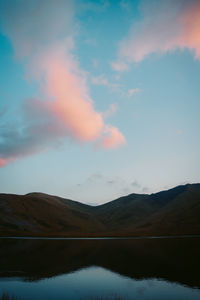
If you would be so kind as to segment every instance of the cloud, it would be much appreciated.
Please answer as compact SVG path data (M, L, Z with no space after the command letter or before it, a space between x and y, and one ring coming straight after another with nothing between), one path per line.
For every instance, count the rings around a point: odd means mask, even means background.
M22 158L28 155L32 155L38 152L46 150L56 142L57 142L67 135L66 129L62 125L47 109L44 102L40 100L34 99L29 99L24 102L21 109L24 116L23 122L15 123L5 123L0 126L0 155L1 167L6 165L8 163L13 161L17 158Z
M101 75L94 77L91 78L91 80L94 85L105 86L114 90L117 90L119 88L119 84L117 83L113 83L108 80L105 76L106 75L102 74Z
M115 181L113 180L108 180L107 183L113 185L111 184L115 184Z
M139 93L140 91L140 89L139 88L135 88L133 89L129 89L128 92L128 96L131 97L135 94Z
M102 12L103 12L110 6L110 2L107 0L101 0L97 2L93 1L85 1L79 2L79 9L85 11Z
M4 106L4 107L0 109L0 118L3 118L7 112L8 111L8 107L6 106Z
M120 97L119 96L124 98L131 97L135 94L140 92L140 89L138 88L133 88L125 91L124 86L121 84L117 83L113 83L108 80L105 76L106 75L102 74L100 75L95 77L94 75L91 79L92 84L95 85L100 86L104 86L108 87L111 91L117 93L118 97ZM118 78L119 74L116 75L118 76L114 78L117 80L119 80L120 77L119 76ZM104 113L103 116L106 117L107 117L107 113ZM113 108L115 108L114 107L110 107ZM113 104L111 105L113 106ZM110 109L109 110L110 112Z
M139 6L141 14L141 20L133 23L132 27L128 36L122 41L120 46L118 60L112 64L113 69L117 71L125 71L127 66L132 63L141 61L153 53L163 54L167 52L171 52L177 50L183 50L187 49L191 51L196 59L200 60L200 36L199 32L200 28L200 0L180 0L176 1L172 0L154 0L150 1L146 0L142 0L140 6Z
M93 76L91 80L94 85L99 85L108 86L109 84L108 80L106 79L104 75L99 75L101 76L94 77Z
M59 41L63 40L72 35L74 11L75 9L73 0L59 0L59 5L57 1L49 0L32 0L28 1L24 0L17 0L15 1L9 0L7 1L1 1L1 20L3 31L10 39L13 44L16 56L22 59L26 56L30 59L30 56L38 54L40 55L43 51L47 52L47 49Z
M129 68L128 64L121 61L114 61L110 63L111 66L113 70L120 72L127 71L129 70Z
M105 135L102 139L100 144L101 146L102 147L106 149L112 149L118 146L122 145L126 143L126 141L124 137L121 133L116 127L108 126L105 129Z
M99 137L104 129L103 119L101 113L95 111L92 100L89 95L86 85L84 76L80 72L74 60L70 55L65 53L62 48L57 51L54 49L52 53L42 59L41 68L45 74L46 86L46 91L49 97L53 97L54 101L48 102L47 107L51 112L54 115L62 122L63 126L67 127L71 136L80 141L93 141Z
M113 115L114 114L115 114L118 109L118 108L117 104L113 103L112 103L106 112L103 113L104 118L107 118Z
M9 128L5 126L0 137L0 166L4 166L9 162L22 157L33 154L46 149L50 147L59 141L64 141L67 137L79 142L98 142L103 139L105 134L108 134L108 125L104 123L103 114L95 110L93 101L90 96L86 81L86 76L83 70L80 69L76 57L72 54L74 47L73 35L76 30L76 25L73 20L75 7L73 0L60 0L59 2L52 0L37 0L31 1L19 0L14 2L10 1L2 2L0 8L2 12L1 19L4 33L9 37L14 46L16 57L26 64L29 78L38 82L44 95L44 99L32 99L26 100L22 108L24 119L20 127L16 129L17 123ZM116 127L112 127L109 130L110 148L116 148L124 143L125 139ZM104 147L109 148L108 142ZM100 142L103 146L104 142Z
M98 68L99 64L99 61L96 59L92 59L92 64L94 68Z
M118 198L126 194L137 193L142 193L149 192L148 188L146 187L135 179L131 180L126 179L120 176L106 175L98 172L92 174L81 182L75 185L71 189L71 196L73 199L77 199L81 201L85 198L85 201L98 204L102 203L102 199L104 199L103 203L104 202L110 201ZM94 199L94 191L99 190L101 191ZM69 194L69 188L68 191ZM89 195L88 193L89 190Z
M119 1L121 2L119 3L121 8L127 11L131 10L130 9L130 5L131 6L129 1L125 0L121 0L123 1Z
M136 188L140 188L141 186L135 179L131 184L131 186Z
M12 160L11 158L9 159L1 159L0 157L0 167L4 167L8 162Z
M145 194L150 192L150 189L147 187L143 187L142 189L142 193L146 193Z

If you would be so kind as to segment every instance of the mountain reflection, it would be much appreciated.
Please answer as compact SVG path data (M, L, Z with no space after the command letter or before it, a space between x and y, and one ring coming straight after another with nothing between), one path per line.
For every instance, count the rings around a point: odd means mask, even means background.
M143 279L158 278L172 282L176 282L187 286L200 288L200 280L199 276L200 262L199 258L200 248L200 238L174 238L172 239L154 239L104 240L33 240L7 239L0 239L0 277L19 277L24 280L34 281L76 271L76 270L91 266L99 266L128 277L139 280Z

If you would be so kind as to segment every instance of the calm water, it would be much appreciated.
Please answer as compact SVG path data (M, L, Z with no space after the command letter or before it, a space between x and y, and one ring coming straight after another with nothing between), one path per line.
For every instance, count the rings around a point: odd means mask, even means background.
M44 299L71 300L111 300L118 299L122 300L147 299L158 300L182 299L200 299L200 238L191 238L153 239L93 240L50 240L0 239L0 299L4 292L20 300L40 300Z

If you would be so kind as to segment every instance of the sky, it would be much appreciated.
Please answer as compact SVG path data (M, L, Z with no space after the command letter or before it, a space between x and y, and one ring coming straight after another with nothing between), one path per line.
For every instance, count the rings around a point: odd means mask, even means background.
M0 193L9 193L24 194L31 192L42 192L67 198L94 205L103 203L131 193L151 193L170 188L180 184L200 182L200 117L200 0L114 0L85 1L77 0L0 0Z

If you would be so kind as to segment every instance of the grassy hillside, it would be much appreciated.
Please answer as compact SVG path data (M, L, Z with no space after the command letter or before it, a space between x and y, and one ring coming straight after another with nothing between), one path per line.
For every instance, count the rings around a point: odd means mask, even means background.
M0 235L12 235L67 236L123 236L146 235L163 235L186 234L200 234L200 184L188 184L165 191L149 195L145 194L133 194L119 198L106 204L94 207L74 201L40 193L33 193L20 196L21 195L0 194Z
M91 207L74 201L40 193L33 193L22 196L16 195L0 194L0 233L4 234L18 234L18 233L26 235L30 233L32 235L62 235L63 231L69 234L75 234L77 233L82 235L85 232L93 232L94 229L100 231L105 227L90 213Z

